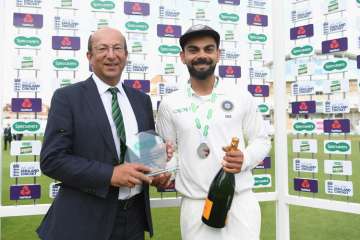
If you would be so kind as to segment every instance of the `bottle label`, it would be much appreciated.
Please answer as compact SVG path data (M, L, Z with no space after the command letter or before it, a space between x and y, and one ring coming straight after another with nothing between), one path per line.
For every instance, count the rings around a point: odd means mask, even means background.
M211 211L212 210L213 202L207 198L205 201L205 203L203 213L203 217L207 220L209 220Z

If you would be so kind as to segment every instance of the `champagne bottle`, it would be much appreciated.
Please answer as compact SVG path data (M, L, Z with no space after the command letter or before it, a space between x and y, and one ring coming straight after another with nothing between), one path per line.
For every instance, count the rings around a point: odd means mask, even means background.
M203 223L211 227L218 228L223 228L225 225L228 212L231 206L235 188L235 178L233 173L225 172L222 167L216 175L211 184L210 187L207 198L205 202L202 218ZM230 146L224 147L224 151L236 151L238 147L239 139L233 136L232 141Z

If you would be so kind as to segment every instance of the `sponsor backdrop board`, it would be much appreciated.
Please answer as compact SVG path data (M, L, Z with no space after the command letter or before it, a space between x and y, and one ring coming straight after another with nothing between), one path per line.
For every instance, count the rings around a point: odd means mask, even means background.
M165 1L104 1L92 0L84 2L77 0L58 0L54 1L6 1L4 5L7 13L5 29L6 35L6 52L11 64L5 63L5 79L17 79L17 89L15 93L7 81L4 86L5 104L11 104L11 98L15 98L16 92L28 92L29 97L34 97L35 91L44 108L39 108L36 102L37 108L33 110L25 110L33 112L40 111L45 119L53 91L60 87L86 79L90 74L88 62L86 58L88 36L94 31L103 27L113 27L122 31L127 40L129 53L129 61L123 75L123 80L128 80L127 85L133 85L132 81L148 80L145 86L134 85L139 89L146 92L152 96L154 108L160 96L158 92L158 82L180 85L187 81L188 75L186 67L180 63L179 53L181 49L178 40L182 33L193 24L207 24L217 30L221 35L222 60L216 69L216 74L228 82L234 84L241 78L241 83L236 86L247 89L247 84L250 84L249 74L251 69L251 76L258 79L266 78L271 79L271 72L266 64L251 65L249 59L271 61L272 57L271 20L271 4L266 1L252 1L240 3L240 1L184 1L177 5L175 0ZM169 68L164 72L164 63L178 65L172 72ZM20 71L20 78L13 71L14 67ZM249 41L254 44L242 44ZM244 32L240 29L250 29ZM23 98L22 94L16 98ZM13 111L20 111L19 107Z
M221 80L238 88L247 89L256 99L259 111L269 123L273 125L273 102L268 100L273 93L272 71L269 67L272 60L271 11L271 1L183 1L177 5L175 0L165 1L101 1L57 0L55 1L5 1L4 5L6 12L4 28L7 38L2 40L5 46L2 79L10 79L3 82L2 88L4 99L2 108L4 112L3 126L10 124L14 135L24 135L26 139L13 141L10 152L14 161L17 157L21 163L24 156L38 156L41 146L39 138L44 132L51 96L56 89L84 80L92 73L86 59L87 41L89 34L101 27L109 26L117 28L123 32L128 42L129 59L122 77L125 84L151 95L155 111L163 96L174 91L188 80L187 70L180 60L178 38L191 25L202 23L210 25L220 32L222 38L221 47L221 59L215 71ZM359 112L359 98L355 105L351 94L356 76L349 74L353 69L354 62L346 57L346 53L359 48L359 39L348 33L354 28L350 20L338 13L349 10L349 6L341 1L324 1L320 18L314 6L295 1L289 9L287 48L290 60L296 61L288 66L295 72L288 77L292 82L288 84L290 100L289 111L292 119L288 125L290 132L298 135L296 141L290 143L295 156L289 159L291 169L294 159L299 160L296 172L315 172L326 171L322 167L299 159L311 159L321 161L316 154L322 153L332 155L329 159L337 159L337 155L342 155L351 161L355 147L348 138L341 138L346 134L352 134L359 123L345 115ZM344 163L342 172L334 166L328 166L327 173L349 176L349 166ZM261 175L275 164L265 159L257 168L256 173ZM312 137L326 133L331 138L326 141ZM355 68L360 66L358 56ZM320 53L324 55L321 59L316 56ZM332 57L335 53L342 57ZM342 137L333 140L332 136ZM356 85L359 92L359 81Z
M289 191L292 195L352 202L360 202L356 196L359 182L359 177L355 173L360 170L355 163L360 158L358 136L360 132L360 96L359 78L360 60L359 52L360 46L359 29L360 18L359 13L360 1L328 0L315 1L293 0L287 1L286 12L286 40L286 81L288 108L288 121L287 130L289 134L289 168L293 168L289 173L289 178L294 180L289 186Z
M86 79L92 74L86 55L89 35L98 29L105 27L112 27L120 30L126 38L129 55L121 80L126 85L150 95L155 113L162 98L185 84L189 78L187 69L180 60L181 47L178 42L180 37L190 26L198 24L207 24L219 32L222 40L220 46L221 51L219 63L215 70L221 81L233 88L245 89L255 96L259 110L264 118L267 118L267 128L271 129L273 123L271 116L273 104L269 101L272 85L272 74L267 63L272 62L271 3L263 0L242 2L238 0L198 1L138 1L92 0L86 1L74 0L32 1L19 0L15 1L4 1L4 30L6 38L1 40L4 46L2 65L1 79L9 79L2 82L1 88L3 99L3 114L2 127L10 125L14 140L8 148L11 164L9 171L16 184L20 178L30 184L22 187L23 195L15 194L15 188L12 188L13 195L12 199L39 199L41 190L31 184L38 183L37 177L42 177L39 165L39 157L51 99L54 91ZM50 194L42 194L46 198L53 198L59 189L56 183L40 187ZM259 176L259 184L254 187L274 188L271 184L271 175ZM270 155L257 168L257 173L262 174L272 167Z

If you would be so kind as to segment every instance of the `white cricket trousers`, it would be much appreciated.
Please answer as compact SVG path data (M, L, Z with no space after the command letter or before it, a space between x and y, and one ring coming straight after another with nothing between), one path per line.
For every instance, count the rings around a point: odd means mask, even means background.
M204 224L201 219L205 200L197 200L183 197L181 204L180 220L182 240L259 240L260 236L261 219L260 206L254 194L251 190L247 190L247 191L236 194L234 196L231 208L228 214L227 222L224 228L220 229L210 227Z

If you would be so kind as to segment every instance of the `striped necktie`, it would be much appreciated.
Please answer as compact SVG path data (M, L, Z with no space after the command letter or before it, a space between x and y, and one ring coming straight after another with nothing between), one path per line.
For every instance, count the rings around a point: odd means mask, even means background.
M117 96L117 92L120 90L116 87L112 87L107 90L112 94L112 115L116 128L118 137L119 137L121 143L120 146L120 163L123 163L124 161L125 154L126 150L126 139L125 128L122 114L119 105Z

